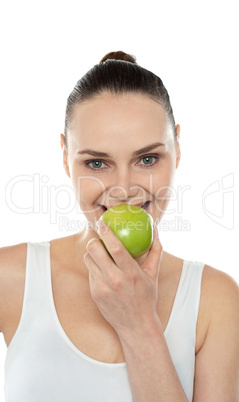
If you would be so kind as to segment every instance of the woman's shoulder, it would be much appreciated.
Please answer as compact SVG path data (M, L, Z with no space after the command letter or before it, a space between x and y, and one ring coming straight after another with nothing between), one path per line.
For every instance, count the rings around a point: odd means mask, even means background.
M0 332L4 325L5 320L8 316L10 305L12 301L17 299L19 294L22 299L24 289L25 277L26 260L27 252L27 243L22 243L13 245L0 248Z
M202 290L206 293L208 293L208 297L215 299L218 294L222 296L231 290L235 293L239 292L239 287L236 281L232 276L227 273L225 267L225 271L209 265L203 262L197 261L184 260L184 259L174 255L165 252L165 260L168 266L173 265L177 270L186 262L191 263L193 267L194 265L198 266L199 265L203 268L202 273Z
M200 311L202 316L207 318L208 323L218 315L223 314L238 314L239 306L239 286L234 278L224 271L204 263L200 263L199 261L191 261L193 266L198 263L203 267L201 279ZM169 266L175 266L172 271L173 275L181 270L180 268L186 260L165 252L165 259L167 270Z
M239 287L236 281L229 275L225 272L204 263L201 286L201 291L197 330L198 336L197 353L201 350L203 345L208 341L208 337L213 336L212 328L216 328L221 331L227 330L228 331L237 331L238 333L239 327L238 313L239 305ZM215 331L215 338L217 335L217 331Z
M235 279L224 271L215 268L209 265L205 264L202 279L202 299L211 312L212 315L226 313L230 311L238 314L239 304L239 286Z
M27 243L21 243L15 245L5 246L0 248L0 286L2 287L4 283L4 280L6 280L14 275L25 269L26 264L27 250Z
M0 249L0 275L7 270L9 272L10 272L12 267L12 269L16 268L26 262L27 247L27 243L21 243L19 244L2 247Z

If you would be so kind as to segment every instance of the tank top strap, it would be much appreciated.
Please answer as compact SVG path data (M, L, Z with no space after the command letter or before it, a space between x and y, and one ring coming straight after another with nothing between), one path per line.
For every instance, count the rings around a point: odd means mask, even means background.
M185 297L195 301L195 309L197 310L199 305L200 297L201 285L201 281L202 273L204 268L204 264L199 262L191 261L184 261L183 269L178 291L178 298L181 302L185 301Z
M40 311L49 309L49 289L48 289L50 270L50 243L46 241L47 242L40 242L36 243L28 242L27 247L26 275L25 284L24 300L22 314L24 317L24 314L39 314ZM27 317L30 319L32 317Z
M27 245L26 268L25 279L24 294L22 310L20 321L16 331L8 347L7 355L9 356L19 345L19 340L23 334L33 326L39 326L44 316L50 318L49 307L49 276L51 275L50 268L50 242L40 242L36 243L28 242Z
M201 291L201 282L204 264L200 262L190 261L184 261L181 276L178 287L173 306L170 318L168 325L167 331L173 329L177 323L180 327L183 323L184 328L188 327L189 332L195 336L196 334L196 327L199 308ZM187 317L187 320L184 318Z

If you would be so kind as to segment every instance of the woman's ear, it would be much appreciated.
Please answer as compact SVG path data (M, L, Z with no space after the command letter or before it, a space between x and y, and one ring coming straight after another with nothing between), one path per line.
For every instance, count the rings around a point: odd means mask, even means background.
M65 137L62 133L60 136L60 140L61 148L63 152L63 166L68 177L70 178L70 173L68 163L68 153L66 147L65 141Z
M176 126L177 139L176 146L176 168L178 168L180 162L181 156L181 151L179 142L180 136L180 126L178 123Z

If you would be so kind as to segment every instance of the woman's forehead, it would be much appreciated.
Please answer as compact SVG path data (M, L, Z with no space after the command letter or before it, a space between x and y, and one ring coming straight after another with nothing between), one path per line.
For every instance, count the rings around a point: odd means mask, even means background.
M166 131L167 125L166 113L161 105L155 101L141 94L130 94L116 95L105 93L98 97L78 105L74 109L71 120L70 131L75 136L88 137L102 139L106 136L128 136L132 135L143 136L155 136L164 135Z

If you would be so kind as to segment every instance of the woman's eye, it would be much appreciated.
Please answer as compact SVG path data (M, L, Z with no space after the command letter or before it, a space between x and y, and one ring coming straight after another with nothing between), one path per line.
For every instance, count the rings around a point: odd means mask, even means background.
M153 165L157 162L159 158L158 156L148 155L149 156L145 156L139 161L143 161L143 164L141 164L145 167L148 167L149 165L149 167Z
M89 160L91 161L86 161L84 162L86 166L92 170L97 171L102 171L106 169L107 167L106 163L101 160ZM150 167L155 165L159 159L159 156L157 155L146 155L140 159L140 162L143 161L143 163L139 163L140 166L144 168Z
M103 161L99 160L93 160L91 161L87 161L86 160L85 165L93 170L102 170L105 168L101 166L103 165L101 164L106 164Z

